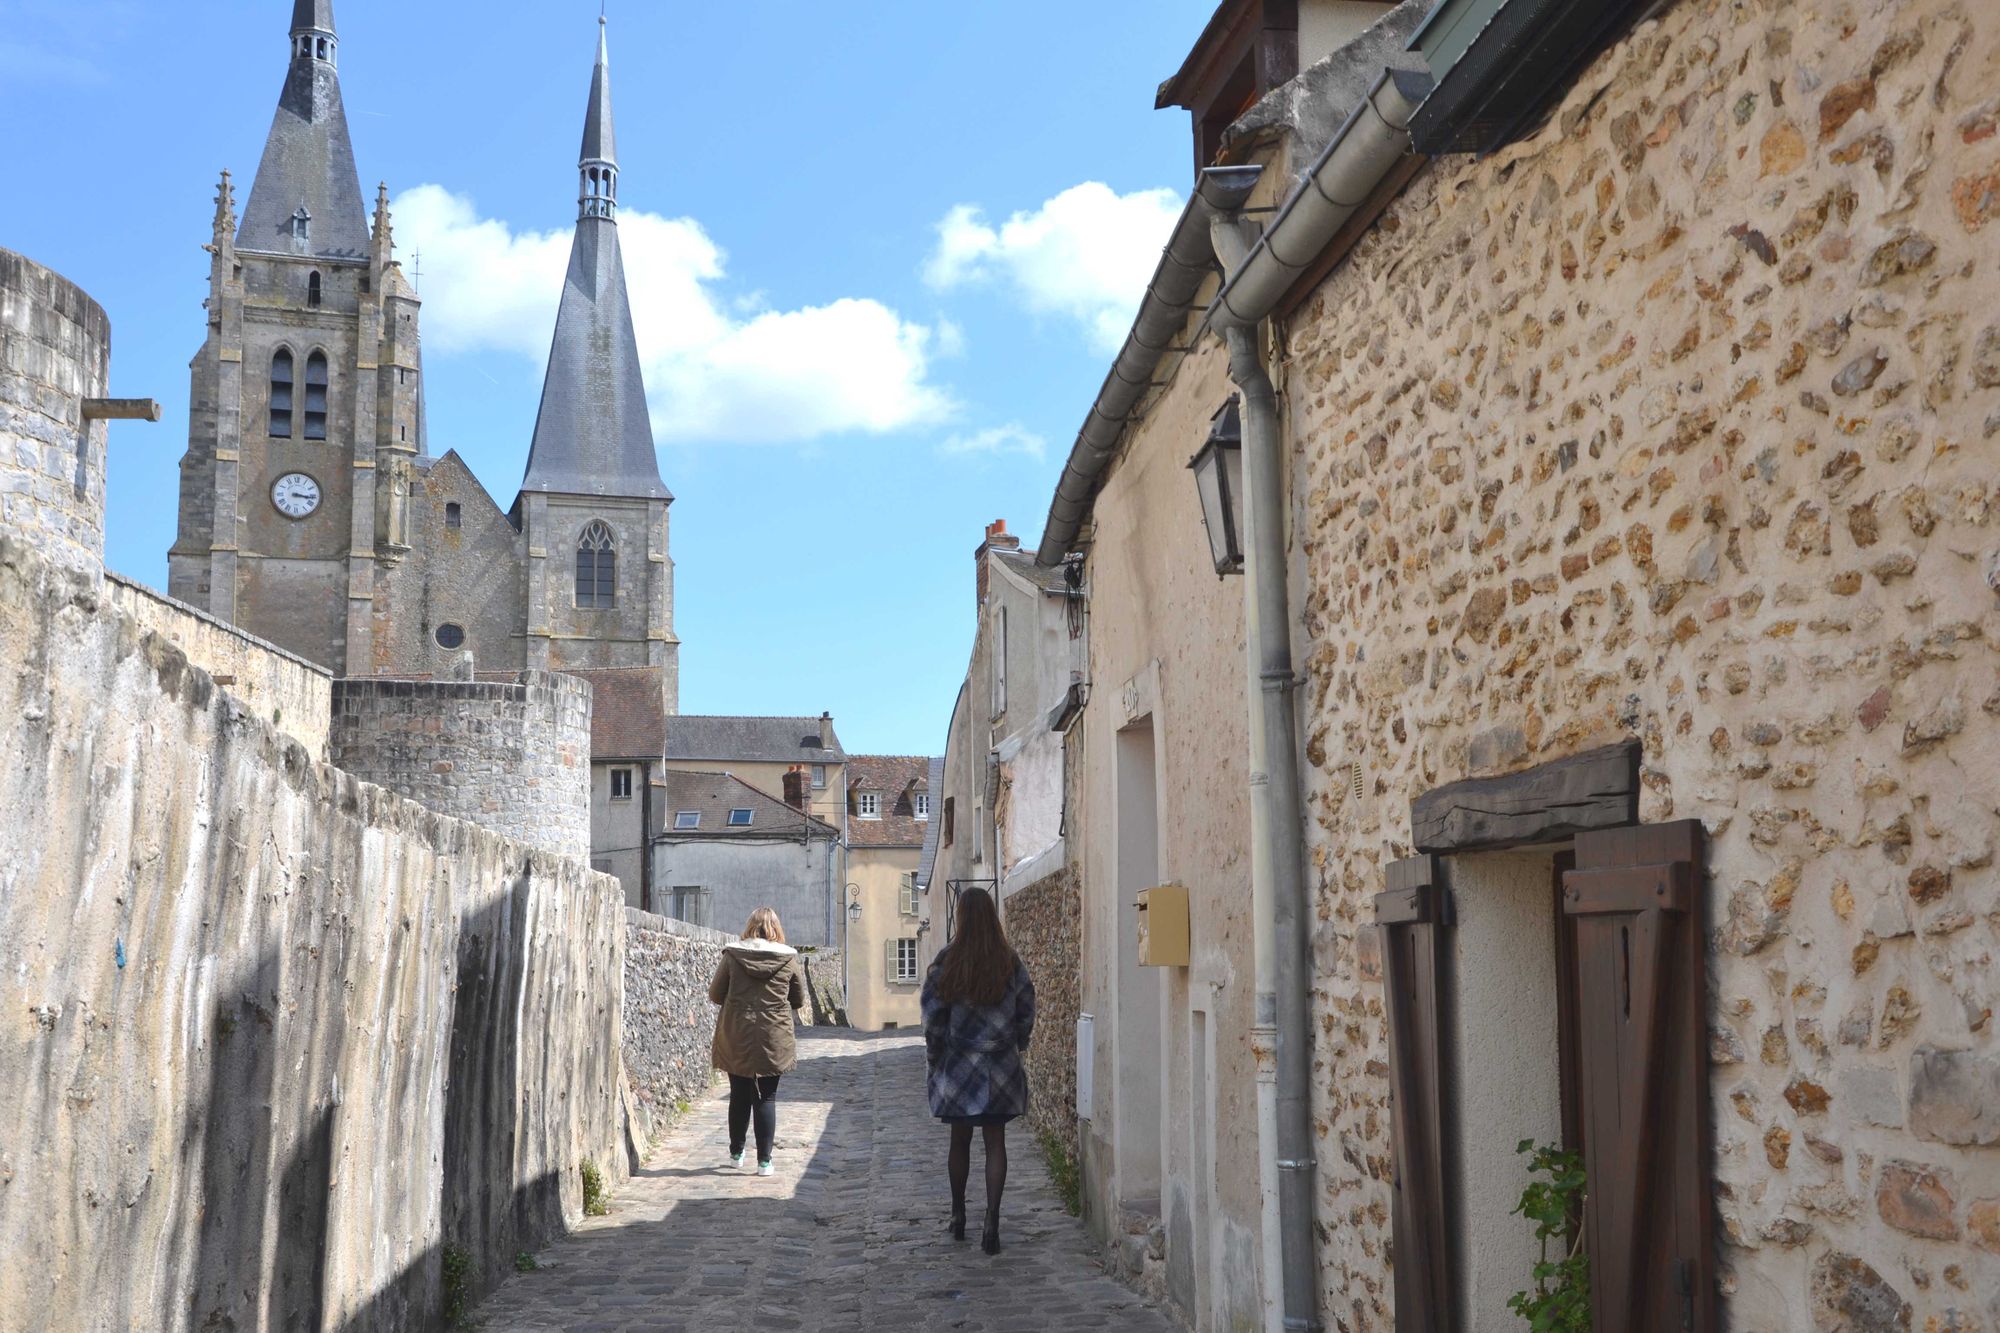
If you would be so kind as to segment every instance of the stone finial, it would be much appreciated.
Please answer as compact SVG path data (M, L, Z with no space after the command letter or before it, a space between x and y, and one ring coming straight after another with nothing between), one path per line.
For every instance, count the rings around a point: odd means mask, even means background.
M378 259L387 260L393 253L393 228L389 205L389 195L385 182L379 182L378 186L373 237Z
M237 228L234 193L231 173L226 168L221 174L216 199L212 242L203 248L211 253L220 253L224 248L232 245Z

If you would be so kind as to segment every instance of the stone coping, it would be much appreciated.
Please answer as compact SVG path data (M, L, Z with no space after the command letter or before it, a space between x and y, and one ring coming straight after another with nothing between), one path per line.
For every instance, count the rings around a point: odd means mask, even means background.
M322 677L332 680L332 673L325 668L191 604L182 601L128 576L107 569L103 572L106 580L129 592L151 599L175 611L207 624L248 644Z

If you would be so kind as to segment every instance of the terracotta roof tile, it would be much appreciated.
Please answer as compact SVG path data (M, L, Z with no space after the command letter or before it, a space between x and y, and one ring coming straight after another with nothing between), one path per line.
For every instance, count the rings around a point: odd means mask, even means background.
M851 809L858 810L858 794L873 793L880 799L881 818L868 820L851 813L848 823L848 845L859 847L922 847L929 820L916 817L914 795L928 780L932 759L921 756L850 756L847 771Z

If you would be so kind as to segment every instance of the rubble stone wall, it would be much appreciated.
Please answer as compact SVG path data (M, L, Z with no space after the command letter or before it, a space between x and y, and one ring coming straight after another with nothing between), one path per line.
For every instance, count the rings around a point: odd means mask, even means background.
M0 248L0 529L32 542L52 559L96 579L102 570L107 423L82 419L82 400L105 395L109 367L110 323L100 305L73 283L14 252Z
M96 577L53 564L18 539L0 539L0 863L0 1220L0 1327L25 1333L75 1333L102 1328L332 1327L390 1333L439 1327L447 1254L464 1258L472 1296L582 1215L582 1163L622 1176L620 991L626 926L616 880L406 800L322 763L107 597Z
M1065 868L1014 891L1004 902L1005 924L1009 939L1024 962L1036 988L1037 1011L1035 1033L1025 1058L1030 1090L1029 1118L1037 1132L1052 1134L1074 1161L1078 1153L1076 1102L1076 1026L1081 1007L1081 898L1074 873Z
M523 842L587 861L590 854L590 685L580 678L530 670L511 682L394 680L385 678L346 678L334 683L330 756L337 766L410 797L439 812L465 818Z
M734 938L724 933L627 907L623 1031L626 1068L637 1100L656 1118L704 1094L712 1084L711 1047L717 1010L708 1000L708 988L721 959L722 948Z
M1961 0L1680 0L1588 67L1539 136L1486 158L1433 160L1284 329L1302 625L1312 862L1317 872L1317 1071L1323 1316L1338 1330L1391 1324L1387 1034L1370 903L1388 859L1411 852L1410 799L1454 779L1515 770L1630 736L1642 742L1642 819L1701 818L1710 833L1715 1168L1726 1326L1741 1329L2000 1328L2000 1037L1995 1028L2000 736L2000 11Z

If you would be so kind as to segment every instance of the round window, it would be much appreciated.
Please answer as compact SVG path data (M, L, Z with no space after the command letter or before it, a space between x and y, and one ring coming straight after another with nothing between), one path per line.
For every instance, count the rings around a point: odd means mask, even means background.
M443 648L454 649L461 647L465 640L465 632L462 626L447 623L439 626L435 633L436 642Z

